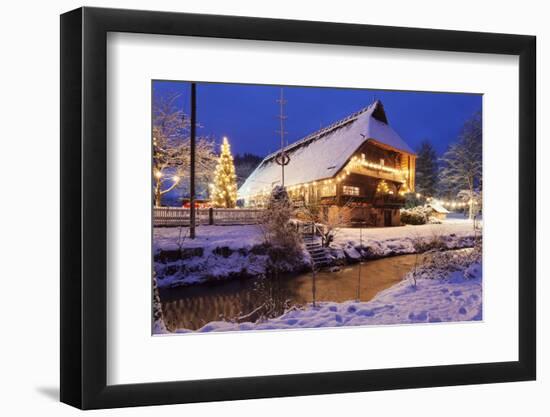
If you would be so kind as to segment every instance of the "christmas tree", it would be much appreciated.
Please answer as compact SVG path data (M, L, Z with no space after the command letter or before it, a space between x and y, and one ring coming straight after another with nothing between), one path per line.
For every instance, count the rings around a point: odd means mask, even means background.
M213 207L230 208L235 208L237 197L237 189L235 169L230 149L230 146L226 137L224 137L221 147L221 153L216 168L214 182L211 187L211 199Z

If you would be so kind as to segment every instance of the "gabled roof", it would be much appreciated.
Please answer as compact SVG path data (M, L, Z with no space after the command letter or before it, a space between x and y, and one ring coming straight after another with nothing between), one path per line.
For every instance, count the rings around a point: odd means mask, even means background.
M440 203L432 202L428 204L428 207L430 207L435 211L438 213L443 214L447 214L451 212L449 211L443 207Z
M389 125L382 103L378 100L369 106L331 125L313 133L294 143L287 146L284 151L290 158L289 164L285 166L285 186L289 186L311 182L333 177L342 169L349 159L360 147L364 142L371 141L397 151L414 154L414 152ZM270 190L275 185L279 183L281 178L281 167L274 161L278 151L266 157L246 180L239 190L239 198L257 194L266 189Z

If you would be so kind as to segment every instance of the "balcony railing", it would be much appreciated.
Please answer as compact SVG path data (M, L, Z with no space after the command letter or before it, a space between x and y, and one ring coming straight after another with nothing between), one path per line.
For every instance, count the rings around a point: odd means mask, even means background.
M371 177L403 183L406 182L406 177L404 171L394 172L389 172L384 170L362 166L356 166L351 169L351 172L362 175L366 175Z

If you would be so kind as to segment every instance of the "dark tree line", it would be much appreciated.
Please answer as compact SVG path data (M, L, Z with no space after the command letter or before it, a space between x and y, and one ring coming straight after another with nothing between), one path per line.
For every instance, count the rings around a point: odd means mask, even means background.
M416 191L424 196L435 196L437 192L438 174L438 160L436 152L432 144L429 140L424 140L421 144L417 153L416 168L415 184Z
M478 112L465 122L456 142L450 145L445 153L439 158L430 140L424 140L421 144L417 153L415 185L416 191L424 197L431 197L436 196L447 199L461 199L468 203L470 219L481 206L482 178L482 112Z

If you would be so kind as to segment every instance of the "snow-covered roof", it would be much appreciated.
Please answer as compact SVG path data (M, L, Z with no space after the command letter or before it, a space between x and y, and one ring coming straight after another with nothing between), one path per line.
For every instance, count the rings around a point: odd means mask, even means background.
M445 214L451 213L446 209L439 203L432 202L427 205L430 207L435 211L438 213Z
M415 153L389 125L386 116L382 103L378 100L369 106L333 124L311 134L286 147L285 152L290 158L289 164L285 166L285 186L289 186L311 182L333 177L342 169L349 159L359 148L363 143L370 141L386 146L397 151L413 154ZM246 180L239 190L239 198L258 194L264 190L268 190L281 181L281 167L275 161L275 156L280 152L275 152L266 157Z

